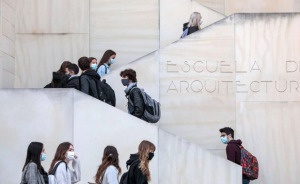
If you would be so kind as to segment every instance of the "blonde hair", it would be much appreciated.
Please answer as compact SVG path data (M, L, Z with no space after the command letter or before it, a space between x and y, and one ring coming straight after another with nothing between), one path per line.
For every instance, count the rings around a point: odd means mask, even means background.
M154 152L155 150L156 149L154 144L149 141L145 140L143 140L140 144L138 150L138 152L139 158L141 162L139 166L139 167L144 175L147 177L147 181L150 181L151 179L151 177L149 167L149 162L148 155L150 151Z
M198 26L200 30L200 26L202 22L201 20L202 18L201 14L198 12L193 12L190 17L189 23L188 23L187 27L189 27Z

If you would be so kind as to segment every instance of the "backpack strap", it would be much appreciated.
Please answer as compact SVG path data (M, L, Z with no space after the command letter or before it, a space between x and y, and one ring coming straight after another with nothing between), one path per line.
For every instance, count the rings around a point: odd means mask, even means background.
M67 163L64 161L59 161L56 165L55 163L54 169L53 167L52 171L48 174L55 175L57 169L60 163L65 163L66 167L66 171L67 169Z
M139 88L135 86L136 87L131 88L127 96L129 103L133 106L134 105L130 97L131 92L135 89L139 89L140 90Z

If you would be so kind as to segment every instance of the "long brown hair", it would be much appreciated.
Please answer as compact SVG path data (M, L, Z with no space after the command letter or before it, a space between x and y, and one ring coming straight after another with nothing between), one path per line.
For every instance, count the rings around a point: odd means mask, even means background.
M110 60L109 59L112 55L116 55L116 53L112 50L109 50L105 51L105 52L102 57L98 65L97 69L97 71L99 67L105 63L106 63ZM110 65L109 63L108 65Z
M119 161L117 149L113 146L106 146L103 153L102 162L97 171L95 178L95 182L98 184L99 184L104 174L106 169L111 165L115 166L117 168L119 176L121 172L121 169L119 165Z
M65 74L65 69L68 68L69 65L72 64L70 61L64 61L61 65L60 69L56 72L60 73Z
M68 142L64 142L62 143L58 146L54 157L51 164L48 172L50 173L52 170L56 162L62 160L63 162L66 158L66 153L69 149L72 144Z
M139 144L138 151L139 158L141 162L139 167L144 175L147 177L147 181L150 181L151 179L151 177L149 167L149 161L148 156L150 151L153 151L154 153L155 149L156 149L154 144L149 141L145 140L144 140Z

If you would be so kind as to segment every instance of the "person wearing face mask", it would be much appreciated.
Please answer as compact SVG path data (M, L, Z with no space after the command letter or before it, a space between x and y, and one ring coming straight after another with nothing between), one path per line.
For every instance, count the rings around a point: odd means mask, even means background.
M121 82L125 87L126 85L126 89L124 90L126 98L128 99L127 108L128 106L128 113L145 121L147 121L147 120L143 115L145 110L145 106L144 101L139 88L137 86L137 82L136 73L137 72L132 69L127 69L125 70L120 72L120 76L122 77Z
M54 175L58 184L71 184L79 182L81 178L81 173L79 160L77 156L76 156L74 152L74 148L72 144L68 142L62 142L58 147L49 169L49 173L51 173L56 164L59 164ZM68 164L70 164L68 163L72 162L72 168L70 168Z
M198 12L193 12L190 17L189 22L183 24L183 32L181 36L181 38L182 38L195 32L201 29L202 19L201 14Z
M93 71L97 71L97 59L93 57L90 57L88 58L90 62L90 69L95 70Z
M38 142L31 142L28 147L27 152L25 163L23 167L22 172L21 184L48 184L48 175L46 171L44 169L41 164L41 161L43 161L46 159L46 155L44 147L42 143Z
M242 141L238 139L239 140L234 140L234 131L232 128L228 127L224 127L219 130L221 134L220 139L222 143L227 144L226 149L226 151L227 159L239 165L241 165L241 151L240 146L242 145ZM248 176L243 175L243 179L242 183L245 184L249 184L250 182L249 178L246 177Z
M110 67L114 62L115 64L115 60L116 54L113 50L106 50L101 59L99 65L98 63L97 73L102 77L107 74L110 73Z
M149 163L152 159L154 156L155 149L156 149L154 144L149 141L145 140L143 140L139 145L138 149L138 153L134 154L131 154L129 159L126 163L127 167L130 166L128 173L127 183L130 184L148 184L149 181L151 181L151 174L149 168ZM121 180L122 181L123 177Z

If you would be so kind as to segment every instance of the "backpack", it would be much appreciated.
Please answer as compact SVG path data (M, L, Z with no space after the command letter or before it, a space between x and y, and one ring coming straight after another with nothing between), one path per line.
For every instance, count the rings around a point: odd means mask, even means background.
M128 182L129 178L129 172L130 170L133 166L134 165L137 163L138 163L139 160L135 160L131 165L132 166L130 166L128 171L122 174L119 184L126 184L130 183ZM127 168L128 170L128 166L127 164Z
M249 152L242 146L240 146L241 152L241 158L242 174L245 175L248 179L253 180L257 179L258 177L259 171L259 167L258 162L256 157Z
M65 163L66 167L66 171L67 169L67 163L63 161L61 161L57 163L54 167L50 173L49 171L48 180L48 184L57 184L57 183L55 175L57 168L58 167L60 163Z
M101 100L113 106L117 105L116 104L115 92L114 91L111 87L106 81L104 78L103 80L99 82L99 85L101 89L104 94L104 98L105 99Z
M147 121L151 123L155 123L158 122L161 116L160 103L153 99L142 89L140 89L138 88L140 91L140 95L141 93L145 106L145 110L143 114ZM130 102L132 106L133 104L129 96L129 102ZM133 87L131 90L131 91L135 88L137 88L138 87Z

